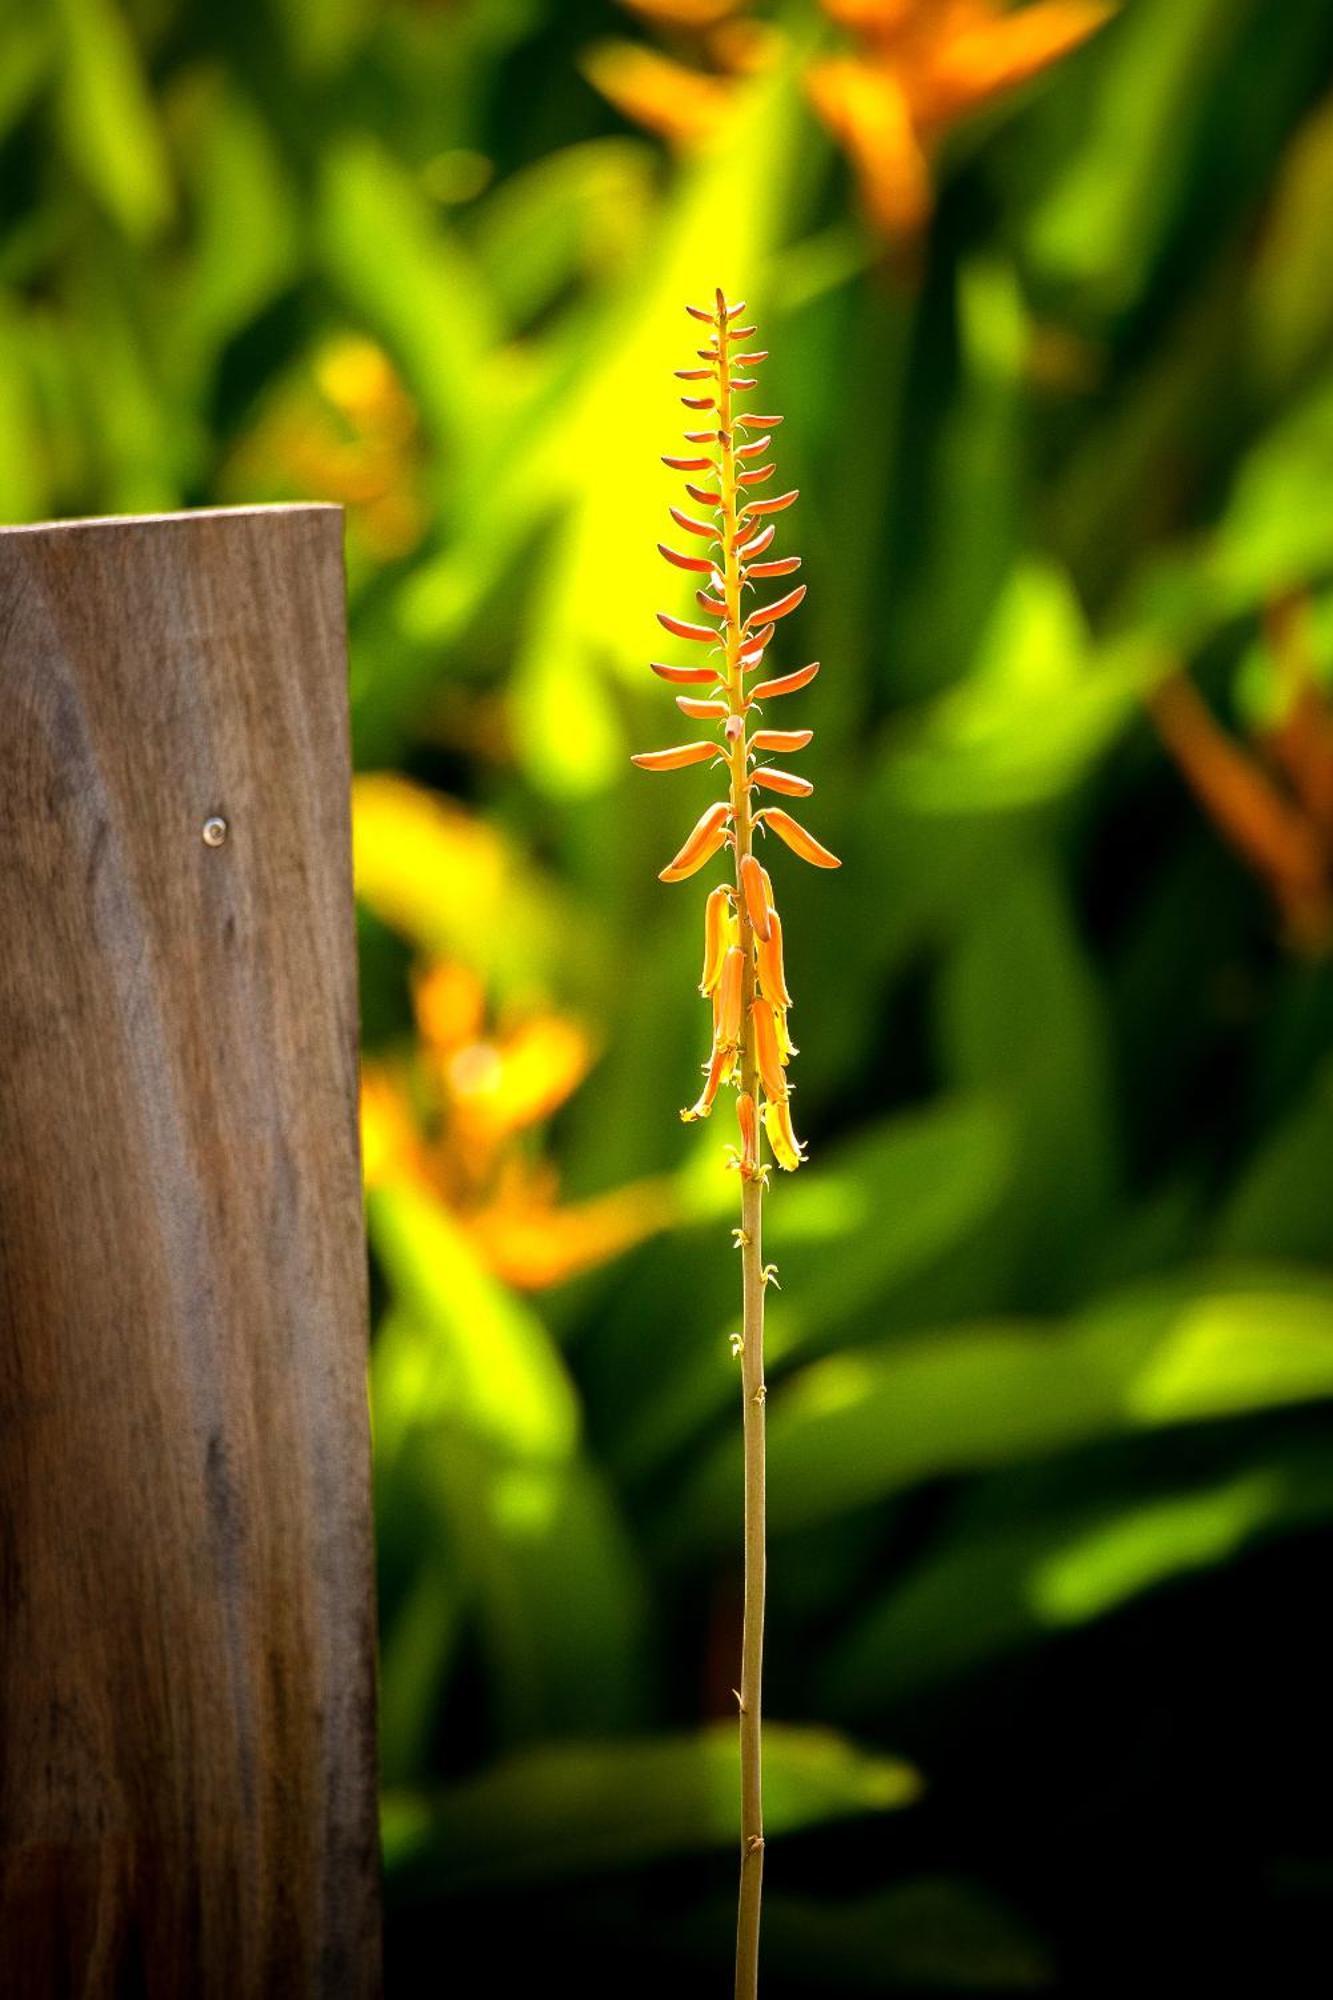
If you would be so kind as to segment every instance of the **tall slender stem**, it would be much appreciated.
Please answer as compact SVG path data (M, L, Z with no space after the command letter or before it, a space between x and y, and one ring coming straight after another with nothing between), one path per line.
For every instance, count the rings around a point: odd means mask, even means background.
M743 1318L741 1360L744 1442L744 1614L740 1684L741 1852L735 1975L735 2000L754 2000L758 1989L758 1961L764 1852L762 1793L762 1685L766 1564L765 1475L764 1282L762 1248L763 1176L742 1172L741 1239ZM754 998L754 937L740 876L741 861L751 852L752 836L748 758L743 725L745 703L742 646L741 568L738 489L732 421L732 385L726 314L719 311L718 403L729 712L742 720L730 748L730 789L736 875L736 906L744 968L740 1088L757 1104L760 1084L751 1004Z

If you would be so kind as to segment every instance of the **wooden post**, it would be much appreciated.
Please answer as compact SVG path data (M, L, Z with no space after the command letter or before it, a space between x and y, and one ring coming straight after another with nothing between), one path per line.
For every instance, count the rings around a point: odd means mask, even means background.
M346 670L340 510L302 505L0 530L0 1991L10 2000L133 1995L159 2000L373 1996L379 1985L371 1540L365 1388L366 1300L356 1132L356 997L349 859Z

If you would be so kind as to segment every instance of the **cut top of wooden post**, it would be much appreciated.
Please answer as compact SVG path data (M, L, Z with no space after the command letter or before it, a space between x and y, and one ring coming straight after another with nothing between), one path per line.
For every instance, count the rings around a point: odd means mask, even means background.
M356 1128L357 1013L351 897L344 593L339 508L300 505L0 530L0 1961L7 1995L370 1996L379 1989L371 1539L365 1378L366 1302Z

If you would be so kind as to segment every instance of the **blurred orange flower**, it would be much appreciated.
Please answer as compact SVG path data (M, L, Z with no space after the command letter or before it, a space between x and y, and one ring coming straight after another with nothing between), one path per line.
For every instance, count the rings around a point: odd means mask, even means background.
M859 49L813 64L806 81L814 105L855 166L867 215L889 239L912 235L926 222L931 208L930 156L933 143L953 125L1025 82L1074 49L1107 20L1114 9L1104 0L1041 0L1013 11L991 0L821 0L826 14L858 40Z
M223 488L249 499L319 498L345 505L350 559L376 564L397 560L416 549L429 521L423 486L423 454L415 408L386 354L377 344L360 334L344 334L327 341L298 374L278 388L236 450L224 475Z
M826 17L853 38L853 47L809 62L804 80L814 108L853 164L869 221L890 242L915 235L931 210L931 156L935 143L951 127L1032 78L1083 42L1115 12L1110 0L1038 0L1013 10L994 0L819 0ZM624 115L681 147L706 143L729 112L743 75L770 64L785 44L778 29L743 18L750 0L621 0L633 13L691 43L690 60L678 60L637 43L606 41L590 52L584 65L591 80Z
M1333 711L1315 676L1310 639L1308 599L1298 593L1271 605L1266 620L1268 648L1276 672L1277 716L1273 725L1258 736L1256 755L1228 736L1184 672L1170 676L1149 698L1149 709L1159 733L1194 794L1224 838L1264 883L1281 916L1285 937L1293 949L1309 956L1325 955L1333 944Z
M587 1072L594 1051L583 1028L554 1012L532 1009L503 1024L490 1020L484 986L474 970L456 961L438 961L417 976L412 992L419 1039L411 1055L366 1063L362 1086L363 1161L367 1187L409 1181L425 1188L460 1220L490 1268L515 1287L532 1289L554 1284L601 1265L672 1221L675 1203L669 1182L646 1179L582 1203L562 1204L556 1168L533 1145L537 1129L570 1097Z

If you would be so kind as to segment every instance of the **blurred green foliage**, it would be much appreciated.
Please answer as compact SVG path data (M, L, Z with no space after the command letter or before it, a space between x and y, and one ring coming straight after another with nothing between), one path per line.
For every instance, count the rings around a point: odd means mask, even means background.
M0 516L6 519L298 497L342 499L348 511L371 1225L391 1991L431 1991L482 1945L501 1993L557 1964L587 1993L725 1990L732 1865L731 1709L737 1634L736 1274L719 1134L678 1124L705 1041L694 991L700 899L654 879L707 792L629 772L627 750L670 738L670 703L644 670L666 588L655 558L678 419L670 375L693 345L680 305L722 283L760 314L810 592L791 641L825 663L800 712L817 725L815 825L846 865L815 881L778 856L812 1166L773 1194L772 1480L770 1992L1296 1989L1333 1889L1323 1572L1333 1511L1333 1098L1328 683L1333 671L1333 14L1323 0L1139 0L1027 89L991 101L932 150L936 204L919 235L887 244L862 217L854 174L807 102L805 65L841 36L810 0L772 10L764 61L737 67L709 145L672 151L611 108L589 82L606 36L718 67L692 36L596 0L0 0ZM1183 672L1201 701L1160 707Z

